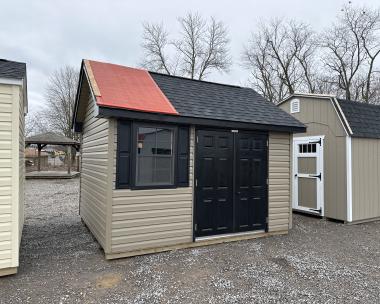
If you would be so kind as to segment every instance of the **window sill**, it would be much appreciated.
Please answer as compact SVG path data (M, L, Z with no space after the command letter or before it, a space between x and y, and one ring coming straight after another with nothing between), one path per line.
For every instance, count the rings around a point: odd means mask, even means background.
M179 187L176 185L157 185L155 186L131 186L128 188L124 188L124 189L135 190L150 190L167 189L174 189ZM120 190L118 189L120 188L116 188L115 190ZM123 189L119 189L121 190L123 190Z

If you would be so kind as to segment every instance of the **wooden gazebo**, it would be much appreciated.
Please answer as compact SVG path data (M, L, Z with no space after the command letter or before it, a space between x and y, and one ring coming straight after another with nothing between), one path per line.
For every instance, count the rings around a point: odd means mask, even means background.
M25 143L26 147L33 145L37 145L38 151L38 158L37 171L40 172L41 170L41 150L48 145L63 146L67 146L67 176L71 178L71 167L72 163L71 152L71 147L74 147L78 151L80 147L80 143L77 141L65 136L51 132L46 132L48 133L44 133L28 137L25 139ZM49 177L54 177L53 175Z

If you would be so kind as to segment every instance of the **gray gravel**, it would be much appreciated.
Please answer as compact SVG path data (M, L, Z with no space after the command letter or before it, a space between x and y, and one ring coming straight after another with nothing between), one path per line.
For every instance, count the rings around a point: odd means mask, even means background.
M19 274L0 279L0 303L219 303L380 303L380 222L350 226L298 215L294 216L294 229L287 235L171 252L111 261L105 261L101 249L81 222L78 213L78 179L67 181L28 181L26 185L26 217L21 252L21 262Z

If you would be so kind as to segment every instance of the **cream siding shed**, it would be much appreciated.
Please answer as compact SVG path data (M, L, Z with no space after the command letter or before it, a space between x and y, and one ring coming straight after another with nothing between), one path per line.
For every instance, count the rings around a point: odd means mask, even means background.
M288 112L307 126L307 132L303 134L294 134L295 140L299 138L323 136L323 169L322 173L324 188L323 206L324 210L324 217L355 223L380 218L380 199L378 187L380 183L379 167L380 155L379 144L380 140L379 113L380 106L370 105L338 99L334 96L325 95L305 94L294 94L294 95L280 103L279 107ZM299 100L299 111L292 113L292 104L295 100ZM295 175L300 172L293 172L293 180L298 179ZM292 156L297 160L297 153ZM294 207L297 202L292 202Z
M0 60L0 276L16 273L19 265L19 249L21 238L24 219L24 117L26 113L27 106L25 64L3 60Z
M85 61L82 66L81 79L77 96L76 113L74 119L74 127L82 133L81 148L82 159L81 167L80 214L84 222L94 235L104 250L107 259L119 258L174 249L200 246L210 244L287 233L292 224L291 201L291 168L292 130L304 131L304 126L257 95L248 89L179 78L167 78L157 74L149 74L170 103L177 97L170 94L183 86L200 85L199 90L190 90L180 89L182 105L175 104L175 109L179 111L179 115L167 115L125 110L117 107L106 107L102 91L104 79L92 70L91 62ZM197 237L196 194L198 186L196 167L198 162L199 132L217 132L220 136L222 148L225 138L237 138L238 134L256 134L251 147L259 151L267 151L265 155L267 172L264 185L260 183L260 189L267 189L262 193L266 199L266 215L264 228L251 229L243 233L227 233L202 237ZM139 133L135 133L138 127L145 129L149 125L178 130L172 134L175 140L170 149L179 150L180 134L188 134L188 140L182 141L181 145L189 146L186 153L187 163L181 167L187 175L186 182L177 182L172 186L165 187L159 186L154 187L133 185L124 186L120 181L120 168L126 171L128 176L132 176L135 169L125 166L125 161L120 157L134 161L138 149L142 149L143 143L132 144L133 149L125 146L125 142L142 141L147 135L141 138ZM182 118L180 112L191 106L195 116L196 106L189 104L193 99L188 92L198 92L207 106L207 96L215 96L222 101L219 95L223 90L242 99L240 103L258 98L256 110L267 107L285 120L284 127L280 126L261 125L257 127L247 124L225 121L218 125L213 125L209 117L205 120ZM175 179L180 176L178 155L175 154ZM120 73L121 66L112 66L107 77L112 78L113 73ZM222 109L214 112L220 116L225 115ZM154 145L144 143L144 146L154 149ZM121 134L120 129L123 125L128 127ZM101 64L103 71L107 69L106 65ZM180 128L189 132L179 133ZM207 88L211 88L216 93L211 93ZM262 113L265 117L269 118L268 113Z

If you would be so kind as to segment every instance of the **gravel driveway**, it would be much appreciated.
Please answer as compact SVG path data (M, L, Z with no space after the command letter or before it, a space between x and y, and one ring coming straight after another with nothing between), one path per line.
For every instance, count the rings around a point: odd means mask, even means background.
M18 275L0 278L0 303L216 303L380 303L380 222L350 226L298 215L294 215L294 228L289 235L252 240L110 261L106 261L101 250L81 221L78 215L78 179L74 180L50 181L29 180L26 184L26 217L21 252L21 263Z

